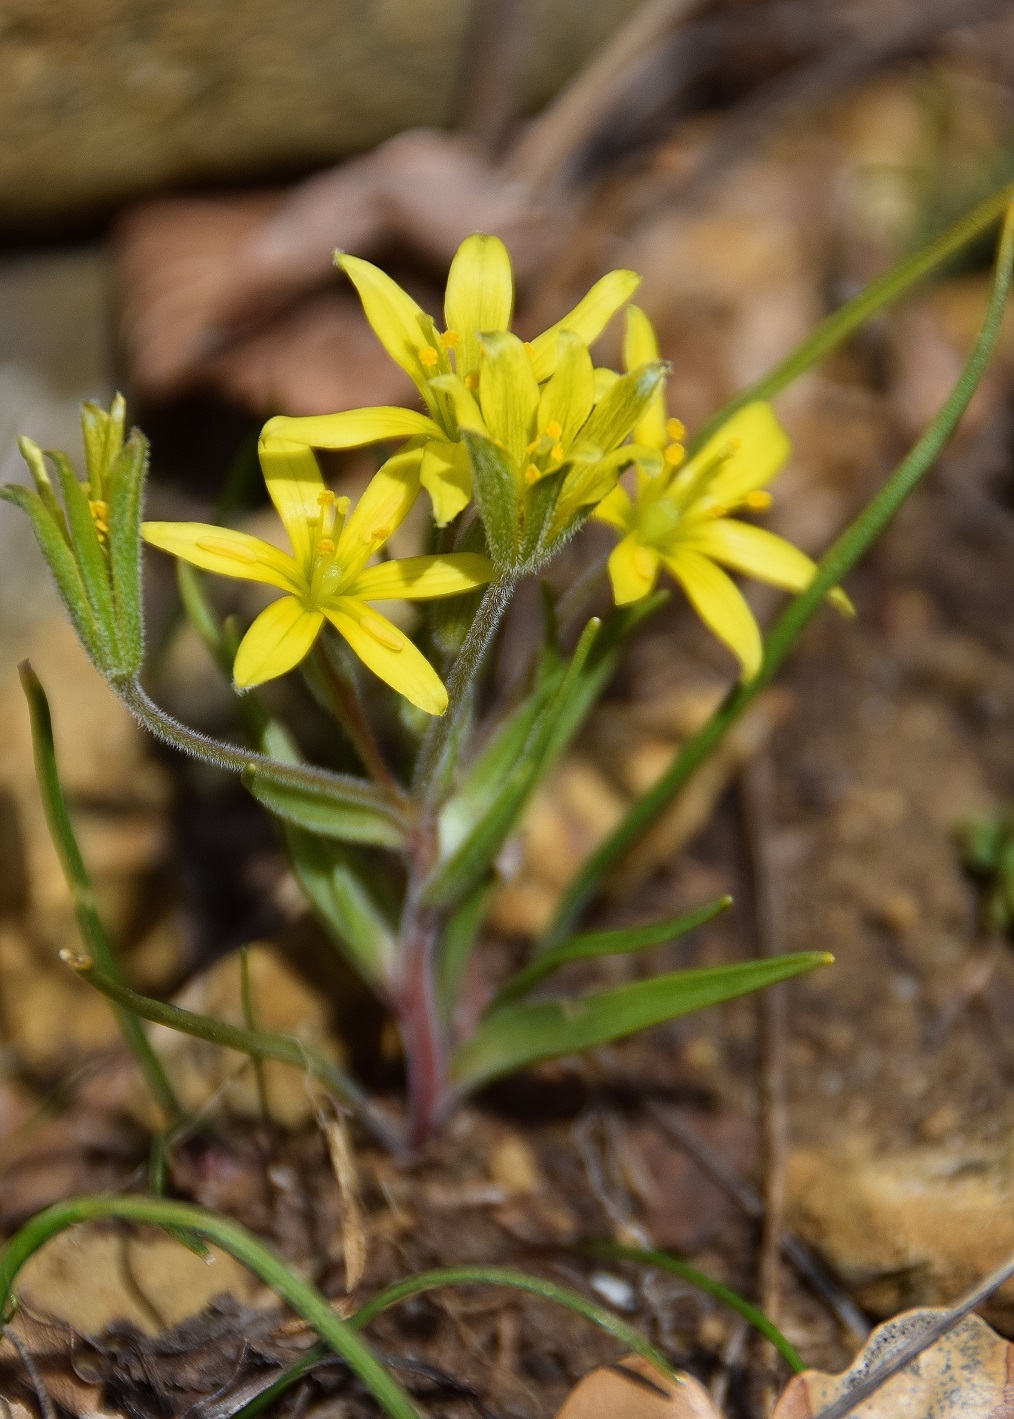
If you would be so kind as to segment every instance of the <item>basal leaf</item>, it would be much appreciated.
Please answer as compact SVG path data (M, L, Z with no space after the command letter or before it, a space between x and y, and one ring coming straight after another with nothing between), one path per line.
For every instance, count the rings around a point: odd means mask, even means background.
M249 766L243 775L243 783L258 801L283 820L307 831L331 839L396 848L404 846L404 831L398 815L379 791L365 781L349 778L343 782L341 789L307 784L299 785L274 779L269 769L260 764Z
M349 851L340 845L290 825L285 826L285 838L292 869L304 893L324 925L353 966L372 985L384 987L390 983L395 953L395 940L389 924L380 911L357 871Z

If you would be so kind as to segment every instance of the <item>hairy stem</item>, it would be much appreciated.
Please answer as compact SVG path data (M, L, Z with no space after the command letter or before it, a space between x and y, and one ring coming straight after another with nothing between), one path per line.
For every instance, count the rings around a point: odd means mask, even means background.
M515 590L518 578L514 573L506 573L487 587L448 680L448 708L442 716L433 720L422 743L413 780L413 797L431 809L443 793L448 764L470 703L472 688Z

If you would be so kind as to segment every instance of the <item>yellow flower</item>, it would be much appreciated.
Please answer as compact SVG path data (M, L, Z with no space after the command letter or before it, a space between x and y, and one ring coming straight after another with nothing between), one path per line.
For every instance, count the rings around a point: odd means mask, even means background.
M689 461L684 457L682 424L667 417L661 388L634 430L635 440L656 450L656 471L646 473L647 460L639 459L633 496L619 485L598 506L592 516L614 527L623 536L609 558L609 572L617 605L635 602L651 592L663 567L680 583L701 619L740 660L743 680L752 678L761 667L762 636L750 608L723 566L798 593L808 587L816 568L812 560L787 541L769 531L728 515L740 509L759 511L771 505L771 496L765 489L791 454L790 443L769 404L757 402L740 409ZM627 311L625 363L630 368L658 356L657 338L646 316L633 305ZM839 588L828 597L841 611L852 614L851 602Z
M292 549L291 555L256 537L238 531L201 523L145 522L141 530L147 542L204 569L230 577L265 583L286 593L257 616L239 646L233 671L237 688L247 689L288 672L309 653L326 618L374 673L426 713L440 715L447 707L447 693L435 670L406 635L367 603L375 600L436 598L456 595L487 583L494 573L488 558L471 554L422 556L367 565L407 515L419 491L419 452L396 455L381 467L350 514L348 498L338 498L325 487L313 454L306 446L277 439L261 442L260 457L268 491L286 529Z
M322 448L347 448L392 437L421 435L420 481L431 497L436 524L447 525L471 499L472 475L466 450L461 443L452 400L434 381L455 373L475 392L480 377L481 335L509 330L515 292L510 259L502 240L492 235L473 234L460 245L449 270L444 300L445 331L439 332L433 319L385 272L363 259L336 253L336 262L355 285L368 320L388 353L413 378L430 416L385 407L352 411L315 419L275 419L265 429ZM559 363L561 331L572 331L588 345L594 341L640 283L635 272L617 270L604 275L566 316L527 345L530 370L538 384L549 379Z

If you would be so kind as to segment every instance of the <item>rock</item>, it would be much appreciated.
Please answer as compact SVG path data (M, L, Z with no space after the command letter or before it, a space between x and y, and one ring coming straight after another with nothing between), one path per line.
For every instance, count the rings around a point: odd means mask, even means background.
M681 1373L675 1382L640 1357L627 1355L615 1364L600 1367L584 1377L571 1393L557 1415L557 1419L723 1419L706 1390L693 1376Z
M853 1138L847 1150L800 1149L792 1155L787 1173L789 1227L820 1252L870 1313L883 1317L912 1305L949 1304L1014 1251L1014 1139L998 1145L967 1144L953 1134L942 1143L883 1155L867 1138ZM1014 1284L1009 1283L990 1300L985 1314L1006 1332L1014 1325ZM938 1135L943 1120L931 1113L929 1133Z
M22 0L0 30L0 128L7 137L0 158L0 205L10 226L84 210L170 185L321 164L373 145L408 126L450 124L474 47L469 18L478 11L468 0L380 0L373 4L308 5L299 0L255 0L232 12L192 0L173 0L154 8L124 0ZM575 0L534 0L520 95L523 110L540 105L587 58L633 6L633 0L600 0L590 7Z

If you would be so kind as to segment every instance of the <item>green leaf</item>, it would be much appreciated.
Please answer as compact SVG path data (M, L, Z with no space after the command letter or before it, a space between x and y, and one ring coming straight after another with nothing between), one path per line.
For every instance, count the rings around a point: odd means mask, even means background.
M601 449L605 453L612 451L632 430L645 412L664 380L667 366L663 361L652 361L617 379L596 406L578 437L579 444L589 444Z
M714 918L733 902L727 894L711 903L675 918L640 926L577 935L539 956L503 986L488 1008L487 1014L526 995L548 976L573 961L635 952L668 943L690 932Z
M244 785L260 803L285 821L310 832L328 838L394 848L405 847L405 832L400 816L381 793L366 781L334 774L335 785L295 784L286 776L274 776L268 764L249 764L242 776Z
M144 635L142 607L140 519L144 480L148 461L148 442L136 429L126 444L119 450L109 471L109 556L113 590L120 634L121 656L125 674L136 674L142 664ZM115 423L110 419L110 434L115 439Z
M444 929L438 952L438 993L443 1017L447 1023L451 1021L469 956L474 946L486 914L495 885L495 879L491 876L479 883L450 917Z
M299 884L318 917L357 972L372 985L384 988L390 985L395 961L396 945L392 931L353 864L348 850L295 827L285 826L285 838L291 864Z
M59 593L74 627L90 659L101 670L104 665L104 645L98 634L94 616L77 563L61 528L54 519L41 495L34 490L19 484L0 487L0 497L18 507L29 516L39 545L56 583Z
M578 1052L609 1042L676 1017L730 1000L834 961L826 952L806 952L718 967L710 967L667 974L576 999L508 1005L483 1019L473 1036L457 1049L452 1062L452 1077L463 1089L475 1089L487 1081L547 1059Z
M102 660L98 666L107 674L119 674L122 668L115 608L108 564L85 493L65 453L58 450L47 450L46 454L56 469L61 489L71 541L95 624L97 640L102 649Z
M475 495L486 533L491 558L501 568L514 568L518 560L518 495L514 474L505 452L491 440L471 430L462 429L462 437L468 450L472 468Z

